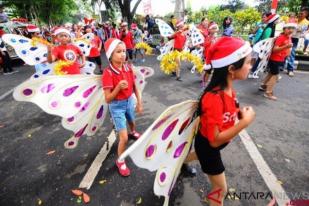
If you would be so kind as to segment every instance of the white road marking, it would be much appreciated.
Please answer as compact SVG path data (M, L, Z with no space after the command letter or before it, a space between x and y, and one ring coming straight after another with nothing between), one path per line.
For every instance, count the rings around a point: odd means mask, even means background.
M279 206L283 206L290 202L290 199L288 199L288 196L283 188L279 183L277 178L273 173L263 158L261 154L249 135L246 130L242 130L239 134L239 135L249 154L255 164L256 165L259 172L263 178L266 184L270 190L273 194L273 196L276 200Z
M12 89L8 91L7 92L0 96L0 101L4 99L12 93L14 89Z
M116 136L114 130L110 133L110 134L107 139L107 143L106 141L103 146L93 162L85 175L82 180L79 186L79 188L85 188L88 190L92 186L93 182L99 171L101 167L103 162L111 150L111 148L116 139Z

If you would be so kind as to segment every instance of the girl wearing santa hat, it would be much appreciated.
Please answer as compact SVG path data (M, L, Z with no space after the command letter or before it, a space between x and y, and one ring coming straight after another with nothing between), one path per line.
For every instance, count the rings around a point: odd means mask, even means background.
M185 45L186 39L186 35L184 32L189 28L185 27L184 22L183 20L178 20L176 26L177 31L171 36L168 38L173 39L174 39L174 50L176 50L180 52L182 51ZM182 81L180 75L180 60L178 57L176 60L177 65L176 70L176 80L178 81Z
M201 96L199 102L199 107L198 111L200 118L200 124L198 133L195 138L195 152L190 153L186 161L187 162L197 159L199 160L203 172L207 174L212 186L210 194L216 194L216 200L209 198L211 205L223 205L223 202L227 188L225 173L225 168L222 161L220 151L229 144L234 137L243 129L250 125L253 121L255 117L255 113L252 107L248 106L239 109L239 105L236 99L236 93L233 87L234 80L242 80L246 79L251 67L251 48L249 42L246 42L241 39L232 37L220 37L209 49L207 55L207 66L213 69L213 77Z
M60 45L54 47L49 45L48 48L48 56L47 58L49 63L51 63L57 60L67 61L71 62L71 64L62 68L62 72L66 74L80 74L80 68L82 68L85 64L85 57L80 49L76 46L72 44L71 43L71 38L70 31L64 28L57 28L54 32L54 36L56 36L56 38Z
M135 85L134 79L134 75L132 70L131 65L125 63L126 61L126 48L125 43L115 38L111 38L106 41L104 45L107 57L110 63L110 65L104 70L102 78L105 97L106 102L109 104L109 109L115 128L119 135L118 152L118 157L125 151L127 144L128 140L127 121L131 131L130 136L136 139L140 138L140 134L136 132L135 127L135 108L134 93L137 99L136 108L137 113L142 113L143 109L142 104L141 97ZM124 160L117 160L116 162L119 172L122 176L130 176L130 171L126 164Z

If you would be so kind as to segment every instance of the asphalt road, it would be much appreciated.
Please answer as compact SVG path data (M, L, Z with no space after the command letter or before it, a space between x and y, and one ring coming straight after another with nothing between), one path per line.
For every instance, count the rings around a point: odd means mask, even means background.
M10 95L0 101L0 206L7 206L23 205L27 206L40 205L61 206L82 205L75 196L71 194L71 189L77 188L83 177L112 130L112 126L108 118L95 136L81 138L79 146L73 150L64 149L63 143L73 134L61 127L61 118L47 114L31 103L17 102ZM279 100L275 102L265 99L257 90L259 80L248 80L234 83L241 105L252 105L256 111L257 117L254 123L247 130L258 149L290 199L309 199L309 145L308 141L309 135L309 73L296 73L295 77L291 78L284 74L275 89ZM103 164L91 188L86 191L92 199L88 205L95 206L118 206L145 205L150 206L163 205L164 199L156 197L153 193L153 183L155 174L138 168L128 159L128 164L132 171L132 175L127 178L120 177L114 163L116 159L116 149L115 144ZM184 64L182 68L183 82L177 82L172 77L164 75L159 68L159 63L154 57L148 57L144 65L154 67L155 75L149 78L143 95L144 107L144 114L137 119L138 131L144 131L160 114L168 106L185 100L198 98L201 90L198 76L189 72ZM271 197L261 198L256 198L257 192L267 195L273 188L268 188L257 167L249 155L240 138L236 137L233 141L222 153L225 165L228 185L230 192L255 194L255 196L225 199L225 206L244 205L267 205ZM181 175L176 184L169 205L186 206L195 206L208 205L204 200L210 189L210 185L201 171L198 163L192 163L198 170L198 175L194 178ZM28 78L35 70L29 66L17 66L18 73L7 76L0 75L0 96ZM103 185L99 182L103 180L107 180Z

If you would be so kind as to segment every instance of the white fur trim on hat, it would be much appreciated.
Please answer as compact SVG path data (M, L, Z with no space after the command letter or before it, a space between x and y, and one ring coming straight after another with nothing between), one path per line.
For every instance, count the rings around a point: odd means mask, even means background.
M297 24L295 23L288 23L284 24L283 28L292 27L296 29L297 28Z
M28 32L30 32L35 33L35 32L39 33L40 31L40 30L37 26L33 25L29 25L26 27Z
M114 39L108 47L106 51L106 55L109 60L111 56L111 55L119 43L123 42L118 39Z
M203 70L206 71L211 69L211 65L209 64L204 64L203 66Z
M229 65L236 62L245 57L251 53L252 49L249 42L245 42L245 44L241 47L235 51L231 54L220 59L215 60L211 60L211 64L213 68L221 68L225 66Z
M71 34L69 30L64 28L59 28L55 30L54 35L56 36L61 33L65 33L69 35L70 37Z
M280 16L276 14L274 15L273 16L271 19L269 19L267 23L269 24L279 19L280 17Z

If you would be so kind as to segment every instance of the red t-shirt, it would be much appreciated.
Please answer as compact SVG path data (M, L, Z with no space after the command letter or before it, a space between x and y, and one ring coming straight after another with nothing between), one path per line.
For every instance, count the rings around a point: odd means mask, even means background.
M132 94L133 92L133 88L135 84L133 71L131 67L127 65L124 65L122 69L115 68L115 67L111 65L105 69L104 70L102 77L102 81L103 89L109 89L113 90L118 84L121 80L126 80L128 83L128 88L126 89L120 90L116 97L115 96L115 100L125 100L129 98Z
M197 27L205 38L208 36L208 28L206 28L202 25L200 25L202 24L198 25L198 27Z
M216 38L213 36L207 36L204 41L204 53L205 63L206 61L207 53L212 44L215 42Z
M284 62L287 56L288 57L290 53L290 48L287 48L277 52L272 52L271 57L270 55L270 60L280 62ZM280 34L275 41L274 45L277 46L281 47L288 44L292 43L291 37L288 36L283 34Z
M236 120L239 109L236 105L236 96L234 91L232 97L228 95L222 91L214 93L208 92L203 96L201 104L200 127L200 133L211 142L215 140L215 126L217 126L220 132L228 129L234 125Z
M122 31L120 35L120 39L125 43L126 47L126 49L132 49L134 48L133 43L133 36L131 32L129 30L126 34Z
M91 47L92 47L90 51L89 57L95 57L100 56L100 52L98 48L99 48L100 44L102 43L101 39L97 36L96 36L92 39L91 43Z
M183 32L179 32L175 33L175 34L173 38L174 38L174 49L181 50L182 50L185 44L186 40L186 36L187 35L183 34Z
M112 38L116 38L119 39L119 34L118 30L114 29L112 29L111 32Z
M83 55L81 50L77 47L76 46L71 44L66 44L68 45L60 45L53 48L52 53L58 60L68 61L72 61L74 63L71 65L63 68L62 71L67 73L68 74L80 74L80 65L78 61L78 57Z

